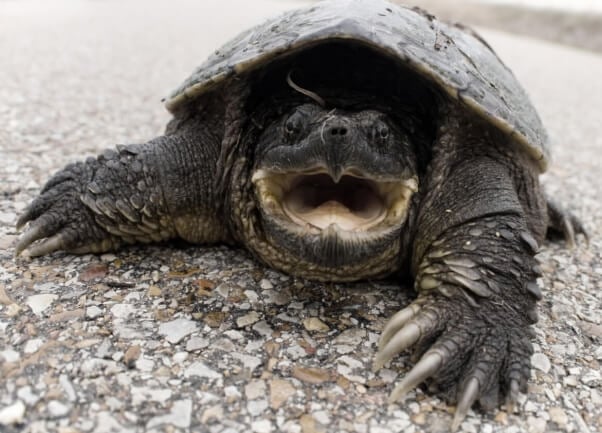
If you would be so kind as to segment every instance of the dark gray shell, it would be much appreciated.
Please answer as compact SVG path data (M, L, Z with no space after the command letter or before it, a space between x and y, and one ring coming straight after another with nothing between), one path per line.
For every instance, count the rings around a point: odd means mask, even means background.
M166 100L167 109L173 113L188 100L199 97L208 91L227 82L230 78L270 64L273 60L322 41L347 40L367 45L399 60L425 77L437 83L447 93L502 130L513 136L518 144L538 162L541 171L545 170L549 159L547 136L540 119L524 90L511 72L484 41L473 32L441 21L421 10L401 7L382 0L337 0L321 2L311 7L295 10L245 31L213 54L178 88Z

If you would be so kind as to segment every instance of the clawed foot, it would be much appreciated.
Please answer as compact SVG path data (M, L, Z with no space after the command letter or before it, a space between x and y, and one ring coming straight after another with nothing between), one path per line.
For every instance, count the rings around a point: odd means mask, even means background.
M548 237L555 234L562 236L570 248L574 248L576 244L576 239L579 235L583 236L587 244L589 244L589 238L588 234L580 220L574 215L555 202L548 199L547 203L548 211Z
M82 164L73 164L58 173L47 183L38 197L31 203L17 222L17 229L21 228L28 224L27 229L17 242L15 249L15 255L23 254L32 257L39 256L62 250L78 253L105 251L112 247L114 240L95 223L93 216L80 199L81 179L84 174L84 168Z
M447 400L458 403L451 430L456 431L470 408L477 401L483 409L490 410L498 406L500 396L506 395L506 403L511 407L516 402L519 392L525 392L530 370L530 357L532 353L528 326L512 322L512 318L488 304L478 309L464 301L435 295L421 297L408 307L395 314L384 328L374 362L374 372L378 370L395 356L410 347L414 347L414 355L421 358L390 394L391 403L399 400L419 384L427 381L430 391L443 393Z

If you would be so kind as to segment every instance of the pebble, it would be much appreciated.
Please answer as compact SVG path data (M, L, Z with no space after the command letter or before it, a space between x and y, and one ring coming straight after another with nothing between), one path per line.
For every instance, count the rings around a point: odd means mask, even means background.
M350 328L352 329L345 330L334 339L333 344L338 345L346 346L355 347L361 343L366 336L366 330L358 328Z
M152 372L155 366L155 361L151 358L143 356L142 356L135 361L135 368L140 371L143 372Z
M6 426L16 424L20 424L25 416L26 408L25 404L22 401L18 400L16 402L10 405L0 409L0 425L4 425Z
M96 416L96 427L93 431L93 433L112 433L121 432L126 433L132 430L125 429L109 412L101 411Z
M200 361L197 361L185 369L184 374L186 378L197 376L198 377L203 377L211 379L217 379L222 377L220 374L210 368L204 363Z
M547 374L550 370L551 366L551 363L549 359L545 354L539 352L533 354L531 358L531 363L533 367Z
M124 364L129 368L135 367L134 366L141 354L141 349L140 345L132 345L125 351L123 359Z
M546 420L540 417L529 416L527 419L528 431L528 433L542 433L546 432L547 422Z
M176 344L180 342L183 338L197 331L198 329L198 323L194 321L187 319L179 318L172 321L160 324L158 332L165 337L171 344Z
M578 384L579 382L577 377L573 375L570 375L563 378L563 385L568 386L574 387L578 386Z
M12 349L5 349L7 350L0 351L0 358L3 358L4 362L8 363L17 362L20 358L20 353Z
M255 380L248 383L245 387L245 395L248 400L256 399L261 397L265 397L266 393L266 389L267 389L265 381L261 380Z
M296 390L294 386L287 380L281 379L275 379L270 382L270 405L272 409L276 410L280 408L287 400L295 394Z
M60 418L66 416L70 410L69 406L66 405L59 401L55 400L50 400L47 406L48 413L51 418Z
M170 413L154 417L149 420L146 426L147 429L149 429L165 425L172 425L181 428L189 428L192 417L192 399L185 399L174 401L171 407Z
M262 279L259 284L260 288L264 290L274 289L272 288L274 287L273 285L270 281L266 279Z
M330 371L325 369L312 367L301 367L295 366L292 372L292 376L304 382L315 384L320 384L331 380L332 376Z
M111 307L110 311L114 318L117 319L125 320L136 313L136 306L132 304L126 303L115 304L115 305Z
M10 212L0 212L0 224L3 224L12 226L16 220L18 216L14 213Z
M34 295L28 297L25 303L29 306L34 314L39 315L52 305L55 300L58 299L58 295L54 294L40 294Z
M63 374L59 376L59 383L65 394L67 398L70 402L75 402L77 397L75 390L72 383L71 382L66 374Z
M316 317L310 317L303 320L303 324L305 328L309 331L328 332L330 329L325 323L318 318Z
M260 320L260 315L255 311L251 311L251 312L247 314L236 319L236 323L239 328L242 328L253 324Z
M97 306L94 305L86 308L86 312L85 314L86 318L93 320L99 317L103 314L103 310Z
M251 416L256 417L263 413L269 407L268 402L265 398L261 399L248 401L247 406L247 410Z
M25 354L31 354L37 352L44 344L44 340L41 338L35 338L27 341L25 345L23 350Z
M187 342L186 346L186 350L190 352L198 350L203 349L209 346L210 343L208 339L202 337L196 336L192 336Z
M233 386L228 386L224 388L224 393L226 397L228 402L233 402L239 400L242 396L242 395L237 387Z
M271 433L273 430L271 422L268 420L259 420L257 421L253 421L251 424L251 430L255 433Z
M147 386L143 386L139 387L133 386L130 391L131 397L131 401L134 406L138 406L146 402L151 401L156 402L161 404L165 404L172 396L172 389L158 389Z
M37 395L32 392L32 390L31 386L25 386L23 387L18 389L17 392L17 397L21 400L25 402L28 406L34 406L40 400L40 396Z
M550 416L550 419L561 427L565 427L568 422L568 417L566 413L562 408L557 407L553 407L547 410Z
M219 421L223 419L224 415L224 411L223 406L219 405L214 406L210 407L205 410L204 411L201 416L201 422L203 425L207 425L207 423L214 420Z

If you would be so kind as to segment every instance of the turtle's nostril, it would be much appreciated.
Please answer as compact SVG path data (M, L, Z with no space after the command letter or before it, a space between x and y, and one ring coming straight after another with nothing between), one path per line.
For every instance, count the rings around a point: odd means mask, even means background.
M341 136L345 136L347 133L348 132L346 127L332 127L330 131L331 135L335 136L337 135Z

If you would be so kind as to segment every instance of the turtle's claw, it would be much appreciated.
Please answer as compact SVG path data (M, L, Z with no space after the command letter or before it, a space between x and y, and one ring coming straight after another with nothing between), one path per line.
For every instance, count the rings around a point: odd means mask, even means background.
M443 360L442 356L437 351L428 351L421 359L410 371L403 379L401 383L394 389L389 398L389 402L392 403L399 400L418 385L433 376L437 370L441 367Z
M484 304L477 309L468 303L455 299L436 297L431 298L421 297L413 305L396 314L385 327L374 363L374 371L378 370L398 353L414 346L416 354L424 353L418 362L403 378L390 395L389 402L393 404L422 382L428 382L429 389L441 392L449 400L458 402L451 428L456 431L476 401L483 410L491 410L498 406L500 394L506 393L509 406L514 402L528 379L531 348L527 330L514 325L499 312Z
M479 396L479 387L480 389L479 381L474 377L469 380L464 388L460 397L459 398L458 403L451 426L451 431L454 432L459 428L467 413Z

